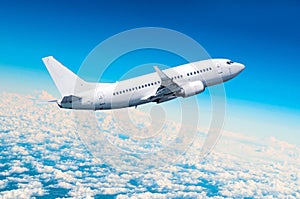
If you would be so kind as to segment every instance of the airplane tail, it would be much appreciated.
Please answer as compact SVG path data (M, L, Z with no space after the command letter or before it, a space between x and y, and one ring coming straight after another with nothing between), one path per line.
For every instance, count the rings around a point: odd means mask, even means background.
M42 58L42 59L48 70L55 84L62 96L65 96L72 95L76 92L78 92L84 88L85 86L85 88L90 86L90 83L86 82L80 78L75 74L59 62L52 56L47 56L49 57Z

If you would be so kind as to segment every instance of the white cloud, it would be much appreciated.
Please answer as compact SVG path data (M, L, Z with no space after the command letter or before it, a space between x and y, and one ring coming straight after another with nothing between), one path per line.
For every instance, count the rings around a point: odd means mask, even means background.
M63 181L59 181L61 182L58 182L57 187L59 187L69 189L73 189L74 187L74 185Z
M7 184L7 180L0 180L0 189L4 189L5 188Z
M0 197L1 195L3 199L9 199L22 198L26 199L27 198L32 198L32 196L42 196L45 192L45 190L43 188L41 183L37 181L30 181L30 182L25 184L21 183L19 184L19 188L17 189L12 190L8 191L4 191L0 193Z
M45 100L46 101L55 99L55 97L54 97L46 91L42 90L40 93L38 90L36 94L38 95L37 98L37 99L41 100Z
M12 173L24 173L22 172L28 171L28 169L24 167L14 166L13 165L10 171Z
M191 147L177 163L154 169L140 169L138 164L136 171L128 169L128 164L125 160L139 160L140 156L124 156L120 153L113 154L115 148L103 147L97 148L100 154L107 155L97 159L89 154L87 150L74 133L78 127L72 111L60 110L54 104L43 105L37 104L32 100L18 94L2 93L0 99L0 135L1 145L5 150L0 150L0 157L6 164L0 164L0 176L2 176L0 183L0 198L28 198L40 195L47 195L50 188L60 188L65 189L66 197L70 196L76 198L93 197L99 194L119 195L116 198L169 198L176 197L221 198L225 197L284 198L300 198L300 192L300 151L299 147L280 140L274 137L263 139L247 136L234 132L225 132L213 152L201 163L199 156L203 142L203 134L200 134ZM170 143L176 136L176 130L181 126L170 121L165 127L161 135L142 143L133 138L123 139L119 136L120 130L114 126L112 112L96 112L102 118L100 135L105 136L107 142L111 141L124 150L131 152L147 152L151 149L159 150ZM145 114L134 110L130 117L136 124L142 124ZM96 132L90 128L85 128L87 137ZM42 92L40 98L51 98L46 92ZM150 125L150 119L146 118L145 126ZM108 163L119 165L118 170ZM13 183L15 188L9 188L8 183ZM141 164L151 160L135 161ZM142 135L147 135L147 131L141 131Z

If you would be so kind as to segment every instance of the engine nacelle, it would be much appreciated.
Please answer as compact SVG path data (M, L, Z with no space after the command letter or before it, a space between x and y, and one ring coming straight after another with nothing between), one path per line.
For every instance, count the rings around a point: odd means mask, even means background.
M180 95L180 96L185 97L189 97L200 93L204 91L205 89L205 87L203 83L201 82L203 81L193 81L195 82L191 82L181 85L182 89Z

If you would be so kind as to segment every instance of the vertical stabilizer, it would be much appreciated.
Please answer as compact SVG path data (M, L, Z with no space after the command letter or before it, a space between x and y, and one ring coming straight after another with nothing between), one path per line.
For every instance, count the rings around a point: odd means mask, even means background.
M49 57L42 58L42 59L48 70L55 84L62 96L73 95L76 88L76 92L78 92L79 91L81 87L86 87L88 83L83 80L67 68L64 66L53 57L49 55Z

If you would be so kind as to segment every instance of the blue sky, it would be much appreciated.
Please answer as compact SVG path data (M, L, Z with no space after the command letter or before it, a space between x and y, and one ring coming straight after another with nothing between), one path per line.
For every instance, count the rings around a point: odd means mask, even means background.
M273 197L277 198L292 197L299 198L300 116L299 68L300 38L300 0L287 1L267 0L258 1L222 0L189 0L185 1L169 0L86 0L14 0L0 2L0 80L0 194L4 197L70 197L80 198L83 194L87 196L110 197L126 194L130 197L183 197L216 196L234 198L248 197L252 198ZM137 166L136 162L130 160L143 160L136 156L132 159L123 153L112 153L111 141L118 145L140 152L143 148L154 149L159 146L159 141L167 138L179 128L179 123L175 121L167 125L166 133L156 141L139 145L135 137L123 138L111 112L98 111L101 126L84 124L85 131L80 135L80 125L72 118L74 111L61 110L53 104L49 105L34 104L36 101L22 95L27 94L34 96L48 96L47 93L33 93L37 90L45 90L55 96L60 96L40 58L52 55L76 73L87 56L99 43L116 34L126 30L148 26L169 28L184 33L200 43L213 58L226 57L246 65L246 69L238 76L225 84L227 103L223 134L214 151L205 161L201 161L199 154L204 136L202 132L182 158L178 158L179 163L157 170L145 169L132 172L128 167ZM131 53L115 61L105 73L103 79L109 81L115 81L136 66L147 63L160 63L164 65L174 66L185 63L183 59L170 53L150 49ZM197 96L200 107L199 122L210 123L212 113L207 89L206 92ZM176 117L176 111L182 111L169 102L163 105L169 118ZM142 121L144 115L138 113L149 108L152 104L129 110L136 111L132 118L136 122ZM92 154L84 144L93 142L89 149L97 148L97 153ZM102 133L94 139L93 134L100 128ZM18 94L2 93L3 91L22 93ZM102 137L105 138L105 146L100 142ZM118 172L116 164L121 167L122 172ZM96 162L95 157L102 157ZM198 129L205 132L202 126Z
M168 1L98 1L49 1L11 1L1 2L0 11L0 61L2 85L0 90L19 91L46 89L54 92L54 88L50 78L41 60L43 56L53 55L74 71L78 70L82 62L91 50L102 41L115 34L129 29L148 26L170 28L190 36L202 45L212 57L226 57L245 64L247 68L241 75L231 82L226 83L227 97L234 99L271 105L296 110L300 109L298 86L300 85L298 63L300 40L299 14L300 3L296 1ZM153 58L153 62L162 62L171 66L182 64L182 60L178 59L170 60L168 56L163 56L158 59L154 53L147 56L147 60L141 59L140 63L149 62L149 58ZM131 68L130 61L123 65L124 70L110 72L106 78L114 80L123 72Z

